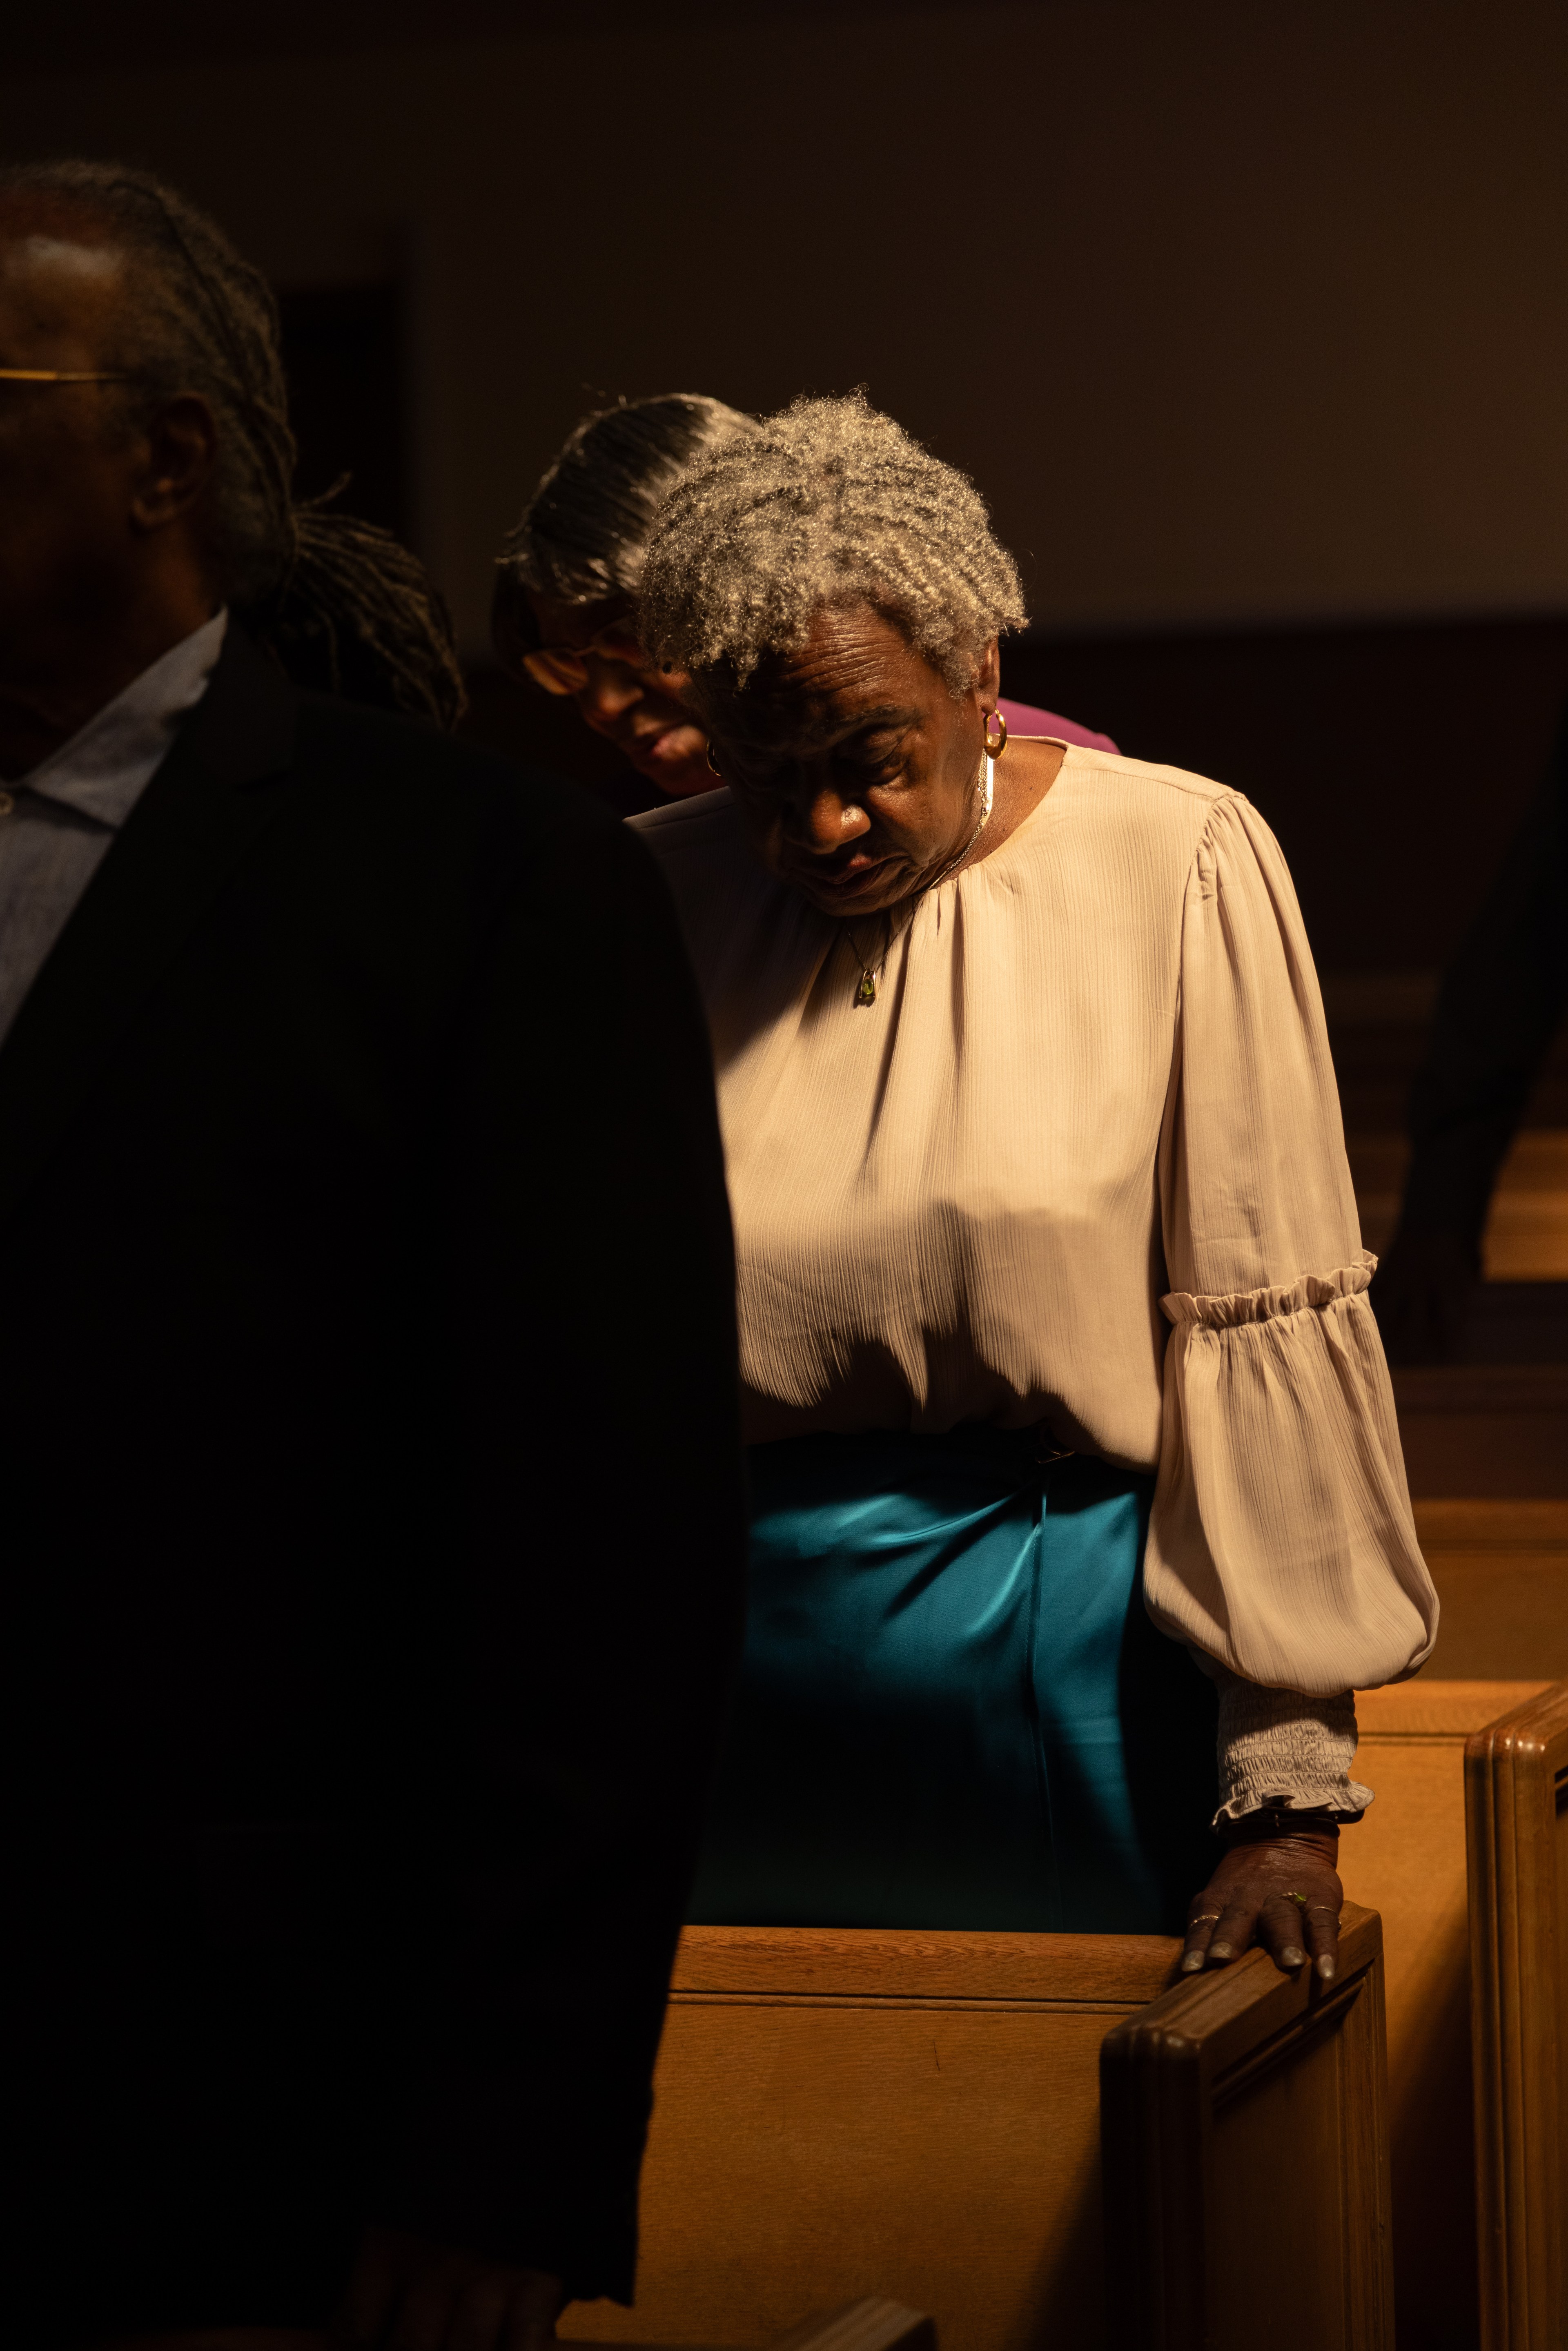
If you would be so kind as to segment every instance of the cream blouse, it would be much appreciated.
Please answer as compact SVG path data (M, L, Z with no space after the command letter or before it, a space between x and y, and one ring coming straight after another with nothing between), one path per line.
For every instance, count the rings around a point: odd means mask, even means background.
M854 1003L859 966L839 925L763 870L724 790L634 819L673 888L711 1022L737 1240L746 1431L753 1442L811 1431L1049 1423L1061 1444L1158 1474L1145 1564L1146 1601L1160 1627L1245 1680L1322 1699L1409 1675L1431 1650L1437 1603L1416 1541L1387 1371L1366 1292L1375 1261L1362 1248L1319 989L1289 872L1269 829L1245 798L1193 774L1072 747L1049 795L998 850L924 896L882 966L873 1006Z

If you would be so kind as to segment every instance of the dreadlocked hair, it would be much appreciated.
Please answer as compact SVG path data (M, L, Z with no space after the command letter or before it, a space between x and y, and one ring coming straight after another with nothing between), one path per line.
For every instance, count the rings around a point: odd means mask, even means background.
M698 701L714 675L741 689L763 660L800 647L822 608L866 602L888 616L960 696L987 643L1026 619L1018 568L992 533L983 497L965 475L933 456L858 391L843 398L800 398L743 439L732 439L694 466L661 509L647 549L637 607L641 640L652 654L695 675Z
M465 698L448 610L420 562L390 534L332 506L343 484L322 498L297 503L292 489L298 448L289 426L277 306L269 286L204 213L145 171L115 163L72 159L10 168L0 173L0 193L30 197L42 214L69 229L87 224L125 257L127 294L106 362L128 374L119 415L127 430L175 392L199 393L214 413L219 442L207 509L208 554L219 592L296 684L431 718L450 728L463 715Z

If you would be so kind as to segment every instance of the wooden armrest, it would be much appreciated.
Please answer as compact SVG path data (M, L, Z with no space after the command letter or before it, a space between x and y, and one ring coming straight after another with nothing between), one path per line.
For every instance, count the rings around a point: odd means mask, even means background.
M1190 1978L1106 2033L1101 2051L1102 2124L1110 2342L1129 2351L1157 2344L1165 2351L1235 2351L1282 2330L1322 2351L1374 2351L1394 2343L1381 1928L1377 1914L1348 1904L1343 1917L1340 1978L1326 1989L1305 1970L1287 1978L1261 1950L1221 1970Z

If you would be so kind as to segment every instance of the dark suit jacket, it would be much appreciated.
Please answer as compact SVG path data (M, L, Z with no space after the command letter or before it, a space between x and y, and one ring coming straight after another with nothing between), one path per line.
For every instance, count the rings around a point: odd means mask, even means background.
M636 840L564 785L513 770L414 725L295 692L236 631L211 686L95 877L0 1050L0 1504L6 1593L5 1788L15 1984L5 2074L27 2173L5 2293L36 2297L37 2340L120 2327L319 2320L367 2217L563 2273L578 2294L630 2293L636 2176L664 1991L740 1618L743 1543L729 1232L705 1027L663 885Z

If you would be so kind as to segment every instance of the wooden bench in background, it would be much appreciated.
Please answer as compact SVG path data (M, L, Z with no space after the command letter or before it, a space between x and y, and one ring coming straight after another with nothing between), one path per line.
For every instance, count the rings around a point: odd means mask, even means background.
M1568 1679L1568 1499L1417 1499L1414 1506L1417 1534L1439 1595L1442 1611L1437 1646L1425 1677L1450 1681Z
M1411 1495L1423 1499L1458 1495L1505 1500L1525 1498L1568 1499L1568 1364L1558 1362L1456 1364L1394 1369L1393 1388Z
M944 2351L1011 2351L1051 2342L1087 2351L1107 2341L1105 2269L1123 2281L1114 2341L1255 2351L1259 2307L1275 2308L1284 2252L1293 2312L1310 2312L1313 2351L1391 2344L1379 1922L1357 1909L1347 1914L1344 1976L1329 1998L1255 1954L1226 1975L1172 1984L1179 1946L1169 1938L703 1928L683 1937L660 2064L643 2189L642 2263L635 2311L579 2305L565 2314L562 2335L581 2342L730 2345L757 2351L806 2311L844 2299L869 2282L933 2316ZM1106 2165L1116 2188L1108 2211L1102 2200L1100 2064L1107 2033ZM1169 2310L1152 2335L1138 2313ZM1268 2273L1262 2304L1247 2300Z
M1481 1247L1485 1278L1493 1282L1568 1280L1568 1131L1527 1129L1516 1134L1497 1178ZM1380 1254L1387 1249L1397 1224L1410 1155L1408 1138L1401 1132L1349 1134L1347 1146L1364 1247Z
M1341 1873L1348 1898L1380 1911L1385 1938L1396 2297L1402 2339L1424 2351L1473 2351L1479 2329L1469 1959L1473 1916L1468 1895L1465 1741L1542 1689L1542 1682L1418 1680L1358 1696L1362 1739L1356 1769L1378 1793L1364 1822L1341 1838Z
M1471 1736L1465 1751L1479 2250L1482 2351L1563 2351L1568 2337L1568 1683L1559 1683Z

